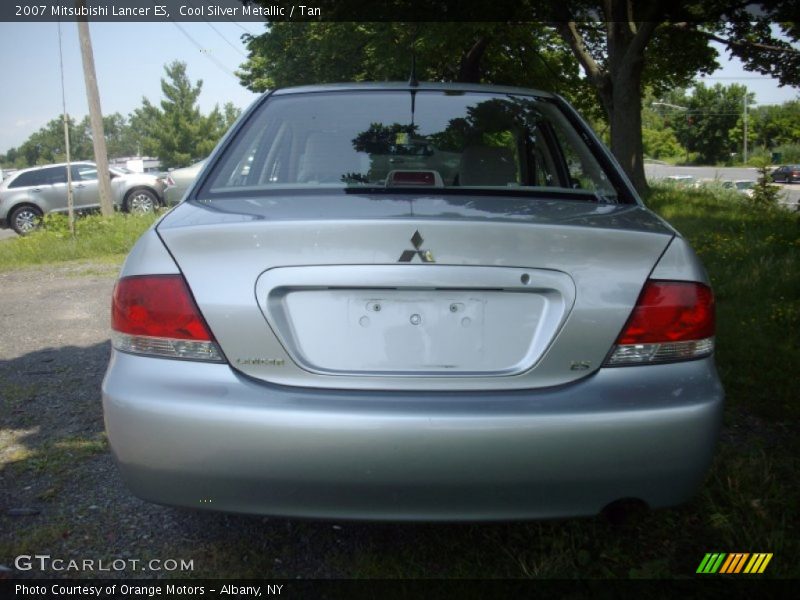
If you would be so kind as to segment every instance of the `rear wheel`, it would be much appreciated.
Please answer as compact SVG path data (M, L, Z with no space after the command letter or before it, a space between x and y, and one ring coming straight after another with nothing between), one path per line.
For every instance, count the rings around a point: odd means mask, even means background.
M131 191L126 197L125 204L126 211L131 213L140 214L151 213L155 211L158 206L158 198L152 191L143 188Z
M9 219L9 224L16 233L20 235L25 235L40 227L42 216L42 211L35 206L27 205L16 207L11 213Z

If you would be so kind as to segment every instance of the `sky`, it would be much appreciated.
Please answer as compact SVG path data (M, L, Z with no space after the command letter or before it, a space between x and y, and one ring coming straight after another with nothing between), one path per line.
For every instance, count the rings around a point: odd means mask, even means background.
M181 22L91 23L90 28L101 106L103 114L118 112L126 116L141 104L144 96L156 105L163 98L159 81L165 76L163 66L176 59L187 63L187 74L192 81L203 79L203 88L198 100L202 113L207 114L217 103L221 106L228 101L243 109L259 96L242 87L234 73L245 60L247 52L240 38L246 32L260 34L264 26L254 22L238 23L226 22ZM58 23L54 22L34 23L15 23L1 22L0 27L0 74L0 154L24 142L31 134L62 113L61 81L59 63ZM77 27L75 22L63 22L61 26L65 89L67 112L79 120L88 112Z
M160 79L164 76L163 66L174 60L186 61L188 77L193 81L203 79L203 88L199 100L201 111L206 114L216 105L229 101L244 109L258 97L240 85L234 73L245 59L246 51L241 39L243 33L261 34L265 27L257 22L216 22L90 23L90 29L103 114L118 112L126 115L139 106L144 96L154 103L161 101ZM58 24L54 22L15 23L1 22L0 27L0 47L2 82L0 89L0 154L23 143L31 134L62 113L62 101L60 81ZM743 84L756 94L756 104L777 104L800 97L800 89L787 87L780 88L774 79L743 70L738 60L729 61L723 50L719 52L722 68L704 79L708 84ZM88 113L76 23L61 23L62 44L67 112L79 120Z

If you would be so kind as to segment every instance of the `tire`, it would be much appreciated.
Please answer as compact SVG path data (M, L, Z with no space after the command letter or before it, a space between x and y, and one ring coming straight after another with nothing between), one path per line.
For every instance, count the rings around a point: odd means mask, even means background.
M131 191L126 195L124 207L126 212L137 214L153 213L159 207L159 200L154 192L145 188L139 188Z
M12 229L18 234L22 236L29 234L40 226L43 213L38 207L31 205L22 205L13 209L9 216L8 222Z

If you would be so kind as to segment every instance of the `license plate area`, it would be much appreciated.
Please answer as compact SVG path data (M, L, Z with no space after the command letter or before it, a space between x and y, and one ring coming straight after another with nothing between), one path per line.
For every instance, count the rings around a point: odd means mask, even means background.
M394 291L377 295L351 297L348 302L348 349L361 355L361 361L367 370L391 368L402 371L449 371L461 369L479 369L485 360L484 311L488 299L474 292L439 291L425 293L418 291Z
M535 270L475 267L379 267L306 267L280 268L261 276L257 288L265 315L277 337L298 365L310 371L324 374L437 376L457 375L461 376L512 375L532 367L544 351L563 321L574 294L570 279L564 274L545 272L535 279L531 275ZM387 286L366 288L362 283L367 281ZM488 283L492 289L476 287L481 280Z

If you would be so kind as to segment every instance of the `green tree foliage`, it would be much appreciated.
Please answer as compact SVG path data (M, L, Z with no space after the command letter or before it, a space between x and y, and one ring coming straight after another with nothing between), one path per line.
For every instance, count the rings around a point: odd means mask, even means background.
M670 127L659 129L642 128L644 156L655 159L661 159L679 157L685 154L685 150L681 145L674 132Z
M159 157L164 167L183 166L208 155L220 138L238 117L241 111L228 101L221 109L216 105L207 117L200 113L197 102L202 86L202 81L192 84L187 77L185 63L175 62L165 66L167 78L161 81L165 98L157 106L144 97L141 105L127 117L117 113L104 116L104 129L109 157L135 156L144 154ZM65 161L63 123L60 116L35 133L19 147L9 149L5 155L0 155L0 165L18 168ZM71 156L73 160L93 160L93 149L90 122L87 116L79 122L70 119Z
M560 92L586 112L597 112L591 87L580 75L580 69L553 29L541 23L512 24L508 23L441 22L425 23L390 22L274 22L264 34L246 37L250 57L241 67L238 74L243 85L255 92L277 87L349 81L405 81L409 78L413 54L416 58L418 78L423 81L446 81L479 82L523 86Z
M513 11L505 23L487 24L465 23L415 26L395 23L377 25L365 23L289 24L273 23L264 35L249 38L250 60L243 65L242 82L253 90L290 83L315 83L340 80L405 79L408 60L409 39L417 39L423 79L531 85L530 71L544 54L558 56L562 69L550 69L550 79L562 84L537 86L566 91L569 99L585 99L586 83L590 84L609 123L611 149L638 189L645 189L640 112L643 88L646 84L661 92L677 85L688 85L697 72L709 73L718 66L711 40L723 44L728 52L741 58L748 69L778 77L783 84L800 84L800 51L773 34L772 25L778 23L783 34L795 41L800 37L800 28L785 19L797 0L762 0L756 3L707 0L631 2L627 0L521 0L511 3L498 1L490 8L503 14ZM469 4L431 0L412 5L406 0L390 0L370 6L389 20L413 11L416 18L433 20L454 11L465 17L476 16ZM362 0L339 0L325 3L325 18L349 20L363 8ZM583 68L587 81L572 82L576 62ZM495 70L493 60L516 68ZM255 0L266 7L269 0Z
M161 79L161 86L164 97L158 107L145 98L141 107L132 112L131 121L134 129L143 133L142 149L145 153L158 156L164 168L184 166L209 154L225 130L226 117L216 107L209 116L202 116L197 101L202 89L202 79L193 84L186 74L186 63L176 61L164 66L166 77Z
M766 149L771 149L782 145L795 144L800 144L800 100L794 100L778 105L759 106L749 113L748 129L749 133L748 140L754 144ZM741 139L741 132L738 137Z
M0 163L17 168L66 161L66 147L64 135L63 117L59 116L51 120L43 127L34 133L20 147L10 149ZM90 158L93 152L91 140L82 124L76 123L73 118L68 117L68 124L71 155L74 160L84 160Z
M773 207L777 205L780 193L780 187L771 183L770 168L765 162L758 167L759 177L753 189L753 194L751 199L754 204L764 207Z
M103 117L104 131L108 156L115 157L134 156L138 154L138 148L141 144L141 140L131 128L129 125L128 119L119 113L114 113ZM91 140L91 126L88 114L81 123Z
M64 162L66 158L65 144L63 128L63 117L58 116L32 135L19 147L9 149L4 155L0 155L0 164L20 168L56 162ZM140 141L124 116L118 113L104 116L104 129L109 156L114 157L136 155ZM68 116L71 160L93 160L94 154L89 116L85 116L80 122Z
M741 154L741 138L737 139L732 133L743 116L746 86L735 84L727 86L718 83L710 87L698 82L690 96L686 96L681 90L668 95L669 103L685 107L686 111L673 110L668 117L680 143L690 151L698 153L699 161L705 164L713 164L731 161L732 155ZM748 102L752 103L754 98L753 94L748 94Z

